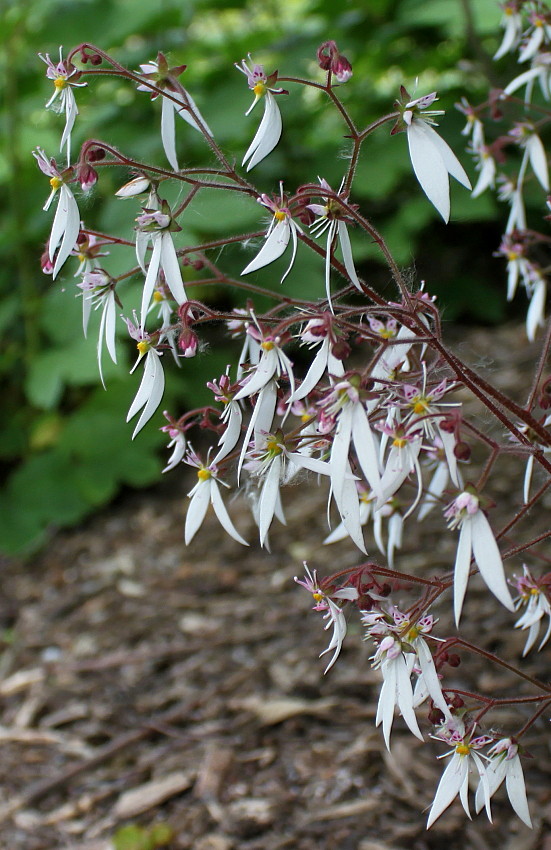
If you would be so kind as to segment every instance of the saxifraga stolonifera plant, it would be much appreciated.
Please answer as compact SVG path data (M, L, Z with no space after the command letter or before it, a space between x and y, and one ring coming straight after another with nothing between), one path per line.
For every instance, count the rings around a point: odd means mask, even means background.
M515 402L469 367L443 340L438 306L425 285L410 286L366 210L354 203L355 168L373 132L405 133L414 173L427 197L447 223L450 213L449 176L470 190L468 174L434 127L442 115L436 92L413 98L403 86L392 111L364 128L353 119L341 98L341 87L352 78L352 68L333 40L320 45L317 59L325 77L323 82L279 75L248 58L236 65L252 95L263 115L240 167L221 149L192 97L179 80L186 66L170 67L163 53L134 72L97 47L84 42L56 61L42 55L55 90L47 105L65 117L58 162L39 148L34 154L52 189L43 209L56 208L42 265L55 279L70 257L76 256L85 333L92 310L99 311L98 365L102 382L102 357L116 361L115 332L120 312L137 349L136 369L142 376L127 419L138 417L132 437L143 428L162 402L166 361L181 366L196 355L214 322L235 341L235 360L209 383L213 404L175 415L165 412L170 455L165 472L185 464L197 469L185 520L185 541L194 539L211 505L224 530L239 544L248 545L231 518L223 496L236 487L246 494L265 549L274 518L284 521L281 489L298 476L327 489L329 515L337 518L323 542L330 545L349 538L366 558L366 534L381 556L321 578L306 563L299 584L309 592L329 634L327 673L338 658L351 616L358 617L382 681L375 720L389 749L396 714L418 740L430 736L444 745L447 762L427 818L429 828L458 795L469 817L469 775L477 781L473 807L491 817L491 797L504 782L514 811L525 824L532 826L521 763L524 734L550 709L551 687L525 672L520 661L504 661L460 633L440 634L435 612L451 598L458 629L470 577L478 573L494 598L511 613L511 625L528 632L524 653L545 645L551 633L551 574L545 546L551 531L515 541L516 529L529 510L540 509L551 480L551 381L545 374L551 329L544 319L546 267L540 258L551 237L527 227L523 188L534 182L543 189L542 208L549 188L547 158L540 135L551 119L551 19L542 3L514 1L504 4L504 40L496 59L515 49L530 67L479 107L461 103L479 173L474 195L498 185L511 210L499 254L508 260L508 298L522 284L530 299L527 322L528 338L543 337L525 404ZM283 131L280 104L302 86L319 89L340 117L350 150L338 187L313 174L301 187L276 186L272 195L258 192L249 175L275 148ZM160 168L129 156L103 140L87 140L74 160L70 137L77 114L78 88L105 74L116 76L149 95L161 112L161 138L168 165ZM116 194L135 203L135 266L116 276L109 274L109 254L128 241L86 228L76 198L90 190L104 168L118 168L127 180ZM259 229L193 245L184 243L187 207L205 190L254 198L259 204ZM444 563L436 576L397 568L405 528L440 513L442 534L457 538L455 564ZM314 251L319 261L319 298L313 302L267 290L247 277L286 255L288 262L282 279L292 275L295 256L301 251ZM461 689L454 678L459 656L477 655L511 673L513 689L502 697ZM349 232L351 226L379 248L394 282L394 301L382 296L357 274ZM227 313L187 297L181 267L192 263L198 273L195 286L224 285L248 296L241 307ZM492 472L511 455L525 465L505 521L492 522ZM180 169L177 153L181 131L201 134L212 166ZM237 279L224 272L222 246L238 243L254 253ZM519 728L496 731L484 722L502 706L519 706ZM484 407L485 431L464 415L459 390ZM124 316L123 291L128 285L141 286L140 312ZM212 448L201 457L189 441L194 428L212 434ZM486 136L515 108L522 118L490 144ZM292 354L299 344L309 354L309 365L296 374ZM178 182L183 200L171 208L163 189ZM254 309L253 294L271 297L273 306L262 315ZM542 90L544 105L529 102L536 84ZM482 463L471 463L470 443L477 443ZM521 150L520 159L503 154L509 145ZM515 95L524 85L529 91L522 102ZM532 493L532 476L537 468L537 490Z

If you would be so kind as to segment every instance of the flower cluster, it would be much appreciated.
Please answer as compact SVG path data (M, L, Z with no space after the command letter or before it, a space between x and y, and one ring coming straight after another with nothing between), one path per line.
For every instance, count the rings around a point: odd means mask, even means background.
M236 544L250 546L243 510L235 513L235 496L248 506L261 548L270 549L274 521L284 524L286 485L299 483L303 494L321 486L327 506L327 524L318 523L320 544L348 546L348 556L334 574L321 579L314 568L296 582L311 594L329 637L327 673L337 663L347 632L347 618L356 615L380 683L375 721L389 750L397 715L420 742L432 737L448 746L450 756L429 813L429 828L458 795L468 816L469 773L477 777L475 808L491 814L491 798L503 782L517 816L530 826L519 743L551 701L548 686L526 673L519 674L536 694L502 699L466 690L452 673L466 655L474 653L499 666L500 658L477 643L445 631L447 605L460 625L469 583L476 584L503 619L519 616L510 626L527 632L524 655L538 643L541 650L551 635L550 576L539 575L548 529L513 544L516 527L547 490L551 468L551 379L544 373L551 335L543 343L529 400L523 406L483 379L444 342L439 307L426 285L401 272L356 185L356 165L374 132L405 133L413 171L426 196L446 223L451 216L449 176L470 190L470 177L434 125L443 115L436 92L413 98L403 85L389 114L360 129L340 99L341 86L352 79L352 66L332 39L319 46L315 72L323 82L281 76L249 58L236 65L254 98L246 115L262 100L265 112L239 167L222 150L188 90L178 81L187 66L171 66L163 53L131 72L91 45L82 45L56 64L42 56L56 91L46 106L66 115L60 148L68 153L64 168L38 147L34 156L51 189L44 210L58 201L42 266L55 279L67 263L75 262L85 335L94 310L100 315L96 357L103 384L105 355L117 363L117 323L128 287L135 286L122 325L138 351L133 370L144 370L126 420L137 418L133 439L160 409L165 387L165 366L175 363L191 383L195 362L227 335L227 367L207 384L208 402L178 415L164 411L169 456L164 470L193 470L183 534L190 544L213 515ZM498 254L507 259L508 298L522 285L531 298L527 327L530 340L543 323L547 268L534 252L550 243L528 227L524 183L550 191L543 130L550 118L526 113L504 137L491 142L479 109L462 102L477 175L473 196L496 187L509 206L509 218ZM109 70L161 105L160 142L168 163L164 168L129 158L107 142L87 141L73 163L70 141L78 111L73 90L92 80L102 62L111 62ZM279 104L308 86L323 90L349 129L350 156L332 184L305 166L305 182L295 187L289 179L259 190L247 174L272 154L284 132ZM550 14L537 2L531 4L528 25L516 1L505 6L505 34L496 59L518 50L520 63L531 63L489 106L496 109L524 87L528 104L536 82L549 98ZM218 240L190 244L187 211L205 188L258 203L269 219L252 233L239 233L238 215ZM91 231L81 219L75 194L99 184L103 166L122 177L116 196L131 208L132 239ZM533 713L518 731L480 733L487 710L525 700ZM180 167L176 116L203 138L211 160L205 169ZM233 309L192 298L212 283L272 299L264 314L249 299ZM508 520L490 510L504 486L494 487L493 469L503 460L525 470L524 486L512 477ZM376 245L393 283L385 297L372 287L357 244ZM271 291L262 284L266 268L286 256L287 291ZM430 541L431 564L410 565L402 550L410 539ZM240 246L250 254L239 276L224 267L225 246ZM309 250L316 298L304 299L298 260ZM123 271L114 257L121 246L135 253L135 265ZM514 179L502 165L507 145L521 164ZM521 552L525 561L521 577L512 572ZM348 567L360 552L372 560Z

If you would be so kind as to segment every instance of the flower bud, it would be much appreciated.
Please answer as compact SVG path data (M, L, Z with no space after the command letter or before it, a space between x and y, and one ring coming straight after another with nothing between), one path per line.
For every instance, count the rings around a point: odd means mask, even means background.
M184 356L184 357L189 358L194 357L197 353L198 345L199 341L196 333L189 328L184 328L181 333L178 340L178 345Z
M460 665L461 661L461 660L458 654L453 653L448 655L448 660L447 658L448 663L451 667L456 668Z
M88 162L95 162L100 161L104 159L106 155L105 149L99 147L95 147L88 150L87 154L87 158Z
M469 445L462 441L456 443L454 450L454 455L458 460L467 461L470 459L471 453L471 449Z
M317 54L318 64L322 70L329 71L334 74L338 82L343 83L348 81L352 75L352 67L348 59L339 52L336 42L332 40L322 43L318 49Z
M338 340L332 347L332 353L334 357L341 361L349 357L351 353L351 349L349 344L344 340Z
M98 173L94 168L87 163L85 163L79 168L78 175L78 179L81 185L82 191L89 191L94 186L98 179Z

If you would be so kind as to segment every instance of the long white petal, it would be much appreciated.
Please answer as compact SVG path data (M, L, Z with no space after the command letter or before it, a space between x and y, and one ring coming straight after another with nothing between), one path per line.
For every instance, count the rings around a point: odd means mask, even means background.
M247 382L238 392L234 397L236 401L252 396L265 386L276 374L278 363L277 353L275 349L267 350L263 349L261 359Z
M535 285L527 313L526 324L526 331L529 342L534 341L538 327L543 327L544 323L544 313L546 293L546 284L542 281L538 281Z
M421 673L429 695L434 703L442 712L447 719L451 717L450 711L442 692L440 681L437 673L432 654L424 638L419 636L415 641L414 646L421 670Z
M198 122L199 121L208 134L212 137L213 133L200 112L194 100L186 89L186 95L190 108L179 108L175 106L178 115L192 127L198 131L202 132L201 128ZM179 96L178 98L183 104L184 100L183 97Z
M199 483L196 487L187 510L185 525L184 536L186 545L190 543L193 538L202 524L206 515L210 499L211 478Z
M358 460L366 479L377 498L382 494L378 459L379 449L377 439L371 428L364 408L360 405L356 404L353 411L352 426L352 439Z
M78 109L75 97L70 87L67 87L64 94L65 98L65 115L66 121L60 144L60 152L66 144L67 146L67 158L68 166L70 163L70 156L71 152L70 145L70 138L72 130L74 126L75 120L78 113Z
M166 281L172 295L179 306L188 301L182 278L180 267L170 232L164 232L161 237L161 266L164 272Z
M430 201L441 215L446 223L449 221L450 211L449 181L448 172L440 155L431 137L425 133L425 129L428 125L421 121L414 121L407 129L407 136L411 161L414 172L423 190Z
M413 692L410 677L411 673L402 654L393 660L396 667L396 702L403 718L411 732L420 740L424 740L421 732L419 728L413 705Z
M80 216L77 204L71 191L64 183L59 190L59 198L51 233L49 246L50 260L52 260L56 249L59 244L59 250L54 264L53 275L54 280L59 270L74 249L80 230Z
M418 516L418 521L422 521L433 509L446 488L449 478L448 468L446 462L440 462L437 466L421 505Z
M139 389L127 415L127 423L143 406L143 410L133 433L132 440L155 412L161 401L164 391L165 380L164 373L159 354L154 349L150 349L146 355L143 374Z
M210 487L210 499L217 517L225 531L235 540L245 546L250 545L241 536L235 528L229 516L221 496L217 482L211 478Z
M430 136L432 142L438 151L449 174L467 189L471 189L471 183L469 178L455 154L447 143L430 125L425 124L424 130L425 134Z
M527 145L531 166L538 180L545 191L549 192L549 176L546 152L539 136L534 134L530 136Z
M460 625L459 624L463 602L467 586L470 568L472 545L472 533L471 518L465 518L461 527L454 569L454 612L456 625Z
M511 805L518 817L529 827L533 827L529 811L523 772L519 756L517 755L509 761L506 773L506 787Z
M483 579L490 590L503 605L511 611L515 610L513 601L511 597L505 576L501 555L488 521L483 512L480 510L471 517L473 555Z
M304 398L312 391L319 381L324 373L328 365L328 359L330 347L330 342L329 337L326 337L319 347L315 357L311 364L305 377L302 383L289 399L289 404Z
M338 234L343 257L344 264L347 272L352 282L360 292L363 292L362 286L357 276L354 264L350 240L347 227L344 221L340 220L338 222Z
M166 156L170 164L175 171L179 171L175 145L175 104L163 95L162 99L161 126L161 134L163 146Z
M285 251L289 243L291 232L291 228L286 218L276 224L265 241L261 249L252 261L242 270L241 275L244 275L262 268L278 259Z
M258 129L243 159L242 166L248 162L247 171L249 171L270 153L278 143L281 136L282 128L282 122L279 108L272 94L268 91L265 96L265 109L263 117Z
M143 331L147 314L155 286L157 282L160 267L161 257L161 240L162 236L156 234L153 240L153 248L146 276L142 293L140 326Z
M276 456L272 462L263 485L260 497L259 512L259 523L260 543L263 545L274 515L278 495L281 469L281 456Z
M459 792L468 776L468 761L467 757L454 753L450 762L447 766L440 780L430 812L427 824L427 830L432 825L451 803L455 798Z
M396 693L396 668L392 660L385 660L381 666L381 671L383 675L383 683L380 694L377 708L376 719L376 727L383 723L383 736L388 750L390 750L390 738L394 716Z
M103 342L105 341L106 347L113 362L116 363L115 336L115 325L116 321L114 292L112 291L105 296L100 323L97 346L97 355L100 378L103 386L105 387L102 365L102 356Z
M241 433L243 415L240 405L232 400L226 409L229 413L229 419L225 430L221 436L218 443L219 449L212 463L216 465L232 451L238 443Z

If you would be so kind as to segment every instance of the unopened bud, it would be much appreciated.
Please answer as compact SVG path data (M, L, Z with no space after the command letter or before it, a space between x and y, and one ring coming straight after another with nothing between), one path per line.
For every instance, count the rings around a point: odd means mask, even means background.
M448 663L451 667L456 668L460 666L461 660L460 656L454 653L453 653L448 656Z
M94 168L87 163L86 163L80 167L78 174L78 178L83 191L88 191L94 186L98 179L98 173Z
M102 57L98 54L97 53L90 56L90 60L92 65L97 66L101 64L102 62Z
M350 345L344 340L338 340L332 347L332 353L335 358L342 361L351 355L351 351Z
M331 40L323 43L318 49L317 54L318 63L321 69L333 73L338 81L343 83L349 80L352 75L352 67L347 58L340 53L335 41Z
M199 341L196 333L192 330L188 328L184 328L181 333L178 340L178 345L184 356L184 357L189 358L194 357L197 353L198 345Z
M86 157L87 157L88 162L95 162L100 161L104 159L106 155L105 149L99 147L95 147L88 150Z
M457 459L463 461L469 461L471 454L471 449L469 445L462 441L456 443L454 450L454 454Z
M457 710L458 709L464 706L464 701L460 696L456 694L452 699L451 702L451 707Z
M52 261L50 260L48 247L41 256L41 267L44 274L52 274L54 266Z
M444 716L441 710L437 708L432 708L428 714L428 718L429 722L436 726L441 725L444 721Z
M192 264L194 269L198 271L202 270L204 266L204 261L200 259L196 259Z

